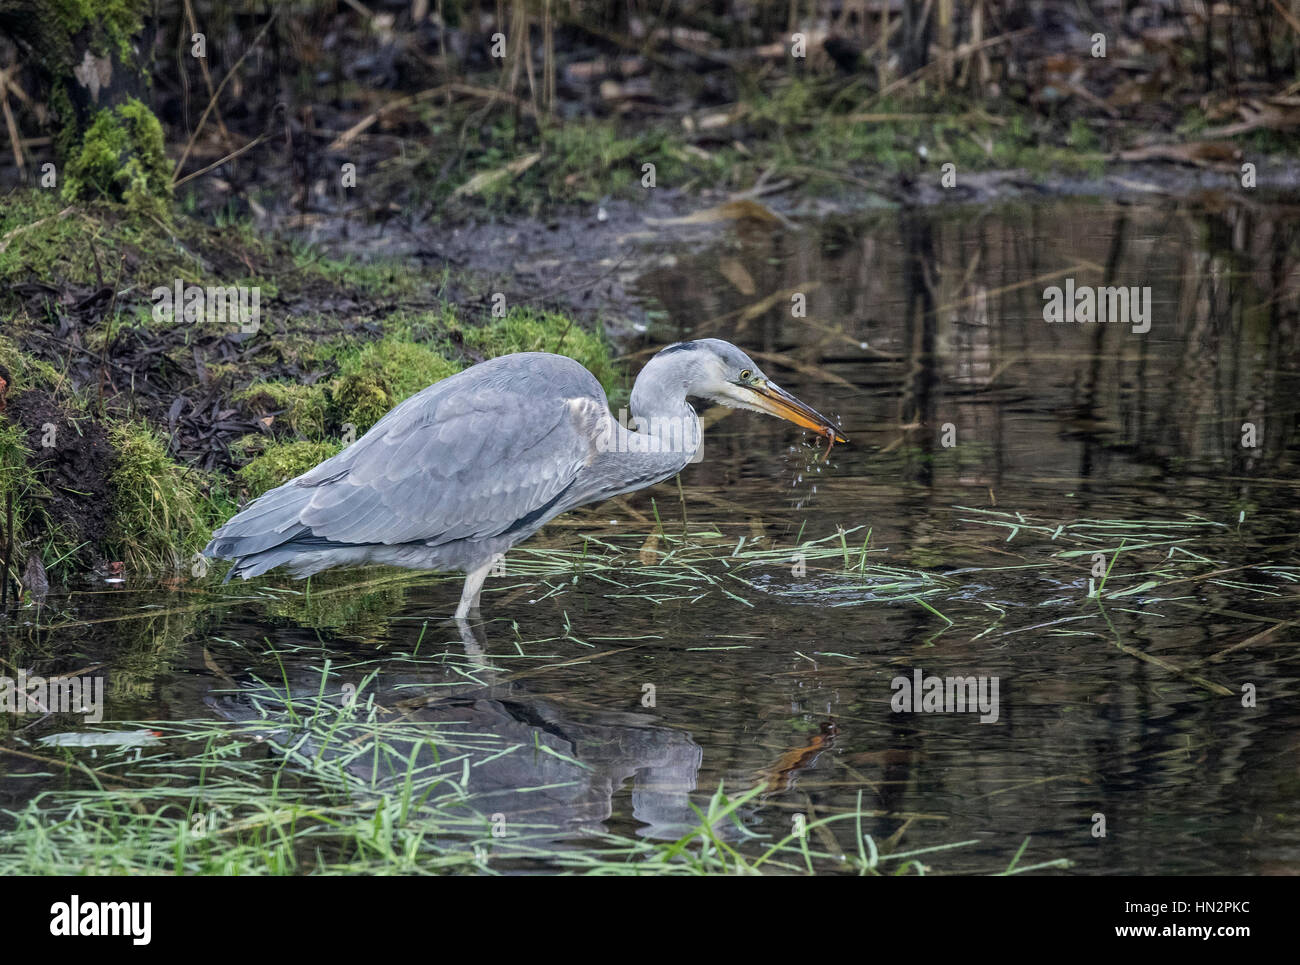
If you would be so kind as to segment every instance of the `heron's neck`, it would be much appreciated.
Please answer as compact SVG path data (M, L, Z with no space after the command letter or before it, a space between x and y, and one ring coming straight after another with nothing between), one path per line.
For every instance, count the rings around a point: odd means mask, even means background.
M659 404L650 408L638 407L636 398L632 401L631 418L625 426L620 425L617 430L619 452L631 457L643 474L654 471L655 467L662 467L664 476L674 474L695 458L701 443L701 425L695 410L682 398L674 404Z
M678 365L665 365L663 359L655 359L643 369L634 385L630 400L631 418L626 425L615 428L615 448L624 471L628 476L666 478L679 471L695 459L700 447L700 423L694 408L687 402L685 381Z

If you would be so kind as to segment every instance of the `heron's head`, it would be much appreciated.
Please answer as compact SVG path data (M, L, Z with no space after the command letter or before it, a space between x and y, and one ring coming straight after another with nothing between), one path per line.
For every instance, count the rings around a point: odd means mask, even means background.
M671 363L682 371L687 396L703 398L725 406L767 413L812 430L825 438L842 443L848 441L831 421L772 382L746 354L731 343L714 337L673 344L657 354L651 363Z

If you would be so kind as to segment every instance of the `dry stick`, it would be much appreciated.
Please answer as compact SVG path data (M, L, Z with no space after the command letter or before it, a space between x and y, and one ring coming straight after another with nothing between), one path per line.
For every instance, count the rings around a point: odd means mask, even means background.
M530 97L536 113L540 113L540 99L535 78L535 73L531 49L531 44L528 40L528 30L527 17L525 14L524 40L522 44L524 52L525 70L528 82ZM519 9L524 9L521 3Z
M215 106L216 102L222 91L246 58L258 45L275 20L279 10L273 10L269 19L255 38L253 42L244 52L230 69L213 94L185 148L180 159L175 166L172 177L174 185L178 176L195 145L209 114Z
M13 541L13 492L10 488L6 493L6 526L3 563L0 567L0 612L4 611L7 605L7 596L10 576L9 572Z
M327 151L336 152L342 150L358 136L383 117L389 113L435 97L444 92L450 94L456 85L452 84L445 84L391 101L375 110L334 139L327 147Z
M23 155L21 139L8 99L8 70L0 71L0 108L2 108L7 129L10 139L15 161L21 179L25 175L25 160Z
M210 73L208 69L206 57L198 58L201 71L210 98L215 98ZM185 11L190 27L192 35L199 33L192 5L190 0L184 0ZM216 117L223 139L228 149L230 144L230 134L225 124L219 106L215 106Z
M362 16L370 20L374 19L375 14L359 2L359 0L345 0L345 3Z
M1021 782L983 794L980 798L989 798L1023 789L1061 780L1071 779L1083 781L1080 775L1076 773L1067 772L1062 774L1058 774ZM1188 753L1191 747L1177 747L1172 749L1160 751L1133 759L1132 763L1136 764L1171 756ZM1207 747L1209 743L1202 743L1194 746L1199 750Z
M13 82L11 75L16 72L20 65L16 64L0 72L0 76L6 81L8 91L14 95L18 101L30 109L34 106L31 97L18 85ZM25 139L23 143L27 146L50 142L52 138L45 137Z
M970 18L970 38L972 43L979 43L983 38L983 31L981 11L981 0L974 0L971 7ZM958 89L967 89L969 81L973 62L976 58L969 58L963 62L961 71L955 80L955 84Z
M15 749L8 747L0 746L0 752L64 768L76 767L94 779L103 778L110 782L125 782L145 787L155 786L158 782L150 782L124 775L113 774L92 768L79 761L60 760Z
M543 18L543 47L546 59L544 77L544 99L545 109L548 117L554 116L555 112L556 90L555 48L553 27L552 0L545 0Z
M1230 653L1258 642L1270 636L1282 628L1296 625L1300 620L1293 620L1277 622L1272 626L1190 665L1191 666L1220 661Z
M964 306L977 301L982 297L989 298L1064 276L1083 271L1103 272L1102 267L1084 259L1078 259L1075 264L1065 268L1041 274L1027 280L1010 284L981 293L977 293L945 303L933 310L937 313Z
M268 138L270 134L264 133L237 150L195 172L189 174L173 183L173 187L178 187L193 179L201 176L250 150Z
M446 30L441 27L438 32L439 48L439 69L445 75L448 71L448 54L446 42ZM436 0L437 4L436 9L437 20L440 25L445 24L443 13L443 0ZM446 105L449 110L452 103L450 92L446 100Z
M1098 609L1109 628L1115 637L1114 644L1121 652L1159 667L1174 675L1191 681L1214 694L1221 696L1234 696L1233 690L1195 674L1168 661L1123 643L1119 633L1098 598Z
M1296 32L1300 35L1300 22L1277 0L1272 0L1273 5L1281 15Z
M332 141L326 150L333 151L342 150L358 136L389 113L435 97L443 93L455 93L492 100L504 99L524 111L536 115L532 105L514 95L498 89L484 88L462 83L449 83L425 90L390 102L375 110Z
M1182 677L1191 681L1217 695L1224 696L1234 696L1233 691L1228 688L1192 673L1163 659L1124 644L1117 640L1115 644L1120 651L1159 667L1176 676Z
M752 350L749 355L777 364L786 366L807 375L812 375L850 389L855 389L854 384L822 367L801 361L784 354Z
M940 93L946 93L947 83L952 80L955 61L953 56L954 44L954 19L953 0L939 0L937 14L940 50Z
M518 86L518 79L524 58L519 56L521 51L528 46L528 29L526 25L520 30L517 24L521 13L526 17L522 3L515 0L511 10L510 47L507 51L507 58L511 63L508 79L503 62L501 76L501 92L513 95ZM485 114L492 109L492 100L483 109Z
M877 77L877 89L884 89L887 85L886 79L888 70L888 43L891 32L890 28L889 3L880 3L880 20L878 46L876 61Z

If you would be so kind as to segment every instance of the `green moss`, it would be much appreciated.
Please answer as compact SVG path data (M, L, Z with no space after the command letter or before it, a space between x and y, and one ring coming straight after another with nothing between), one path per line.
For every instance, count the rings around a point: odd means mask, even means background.
M491 357L517 352L544 351L571 356L588 368L610 392L619 382L610 349L602 335L590 333L563 314L516 307L504 317L477 328L459 323L449 309L445 314L388 319L389 335L356 349L351 341L331 356L340 371L330 387L331 416L336 430L351 424L359 436L399 403L416 392L461 370L464 366L440 351L442 334L454 330L472 354Z
M70 157L74 151L81 128L76 122L76 114L66 86L61 83L55 83L50 89L48 103L51 112L58 121L53 130L53 141L56 157L63 159Z
M104 37L113 47L121 63L130 64L134 58L130 40L143 28L143 16L149 5L145 0L51 0L50 4L59 28L70 38L89 25L96 25L101 29ZM99 55L108 54L109 50L95 50Z
M10 390L16 392L34 388L44 389L59 395L67 386L67 380L63 374L48 363L35 358L23 352L8 338L0 335L0 363L9 371L11 383Z
M148 107L135 98L117 107L98 111L73 154L67 161L62 191L65 199L95 198L125 203L131 211L163 214L171 197L171 171L164 150L164 140L161 125Z
M90 256L85 243L86 229L74 212L61 216L61 206L51 192L27 191L8 195L0 212L0 236L8 239L0 255L0 294L8 305L16 304L5 295L10 286L34 278L49 281L60 275L60 268L75 260L78 264Z
M479 328L467 328L462 331L465 344L490 357L519 352L539 351L565 355L574 358L592 372L609 393L616 384L616 372L609 346L601 332L587 332L570 317L563 314L515 306L505 316Z
M232 241L213 227L185 219L164 219L101 200L69 204L52 191L30 190L8 194L0 208L0 237L8 238L0 249L0 312L5 312L5 332L13 332L12 315L21 321L37 303L12 288L32 280L49 286L92 289L114 280L109 276L125 263L124 294L118 301L119 323L153 325L151 291L157 285L169 286L177 277L185 284L254 284L262 287L263 305L270 296L262 279L215 277L211 265L229 263ZM236 249L253 263L267 264L267 274L277 271L287 260L261 240L240 240Z
M322 282L334 288L366 297L390 299L415 294L428 288L428 280L419 272L412 270L408 261L400 258L382 257L367 261L361 261L353 258L335 259L324 256L318 248L296 244L294 254L296 265L309 280Z
M502 181L499 190L517 195L544 192L553 200L593 202L607 195L634 196L646 190L641 185L644 163L654 163L656 184L681 185L692 167L705 169L699 173L715 174L720 172L702 158L685 154L679 135L654 126L638 130L624 130L612 121L586 122L548 129L542 136L543 158L536 171L531 170L517 183Z
M110 479L111 514L108 537L110 554L126 563L129 571L179 570L205 544L210 533L215 508L205 495L202 474L177 464L167 452L164 440L151 428L137 421L114 424L108 433L117 458Z
M427 345L397 336L390 336L365 346L358 352L341 360L340 374L332 386L332 397L340 424L351 424L359 437L394 406L416 392L459 371L461 366Z
M271 443L264 446L261 453L253 458L238 470L236 475L252 497L256 497L292 479L339 452L343 447L341 442L297 440L289 442Z
M257 382L235 393L233 397L235 401L246 402L258 417L266 417L277 413L275 421L285 423L296 434L318 440L324 436L326 431L326 412L329 399L326 387L320 384L306 385L288 382L275 381L271 382Z

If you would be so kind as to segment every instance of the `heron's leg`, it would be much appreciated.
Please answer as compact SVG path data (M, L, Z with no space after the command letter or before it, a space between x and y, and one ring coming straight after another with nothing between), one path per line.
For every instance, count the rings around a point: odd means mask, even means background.
M483 584L492 566L492 561L489 560L478 568L468 572L466 578L459 606L455 614L456 620L465 620L473 613L477 613Z
M467 656L474 665L483 670L488 670L489 666L484 656L484 649L486 645L486 637L481 623L471 624L467 619L457 619L456 624Z

